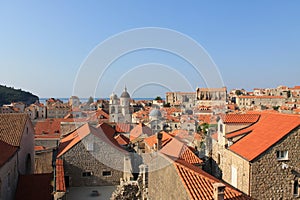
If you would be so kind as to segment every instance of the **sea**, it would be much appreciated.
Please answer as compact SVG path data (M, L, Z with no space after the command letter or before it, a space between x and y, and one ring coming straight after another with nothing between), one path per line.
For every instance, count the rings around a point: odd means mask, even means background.
M142 100L152 100L155 98L132 98L137 101ZM39 102L45 104L46 104L46 101L50 98L39 98ZM58 99L64 102L65 103L67 103L69 100L69 98L56 98L54 99ZM81 103L83 103L87 102L89 98L79 98ZM110 98L94 98L94 101L96 101L100 99L110 100L108 99Z

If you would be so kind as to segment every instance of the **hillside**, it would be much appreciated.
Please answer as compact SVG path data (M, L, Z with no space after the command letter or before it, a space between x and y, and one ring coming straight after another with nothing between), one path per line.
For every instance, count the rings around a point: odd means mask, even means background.
M36 95L34 95L29 92L23 91L20 89L15 89L11 87L8 87L0 85L0 106L2 106L4 104L9 104L12 102L18 102L20 101L28 105L35 102L35 101L39 99Z

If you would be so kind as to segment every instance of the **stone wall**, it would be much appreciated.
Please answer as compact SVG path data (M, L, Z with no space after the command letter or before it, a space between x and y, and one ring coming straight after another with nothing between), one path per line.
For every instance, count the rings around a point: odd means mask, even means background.
M10 160L4 164L0 169L0 199L3 200L13 200L15 195L16 190L18 181L18 177L17 160L17 154L15 154L12 158L8 159Z
M157 165L152 163L153 164L149 166L148 183L148 193L149 199L153 200L157 199L158 200L163 200L161 199L168 200L178 199L182 200L189 199L189 197L183 184L176 170L174 164L170 163L164 167L159 169L156 169ZM161 163L160 164L165 162L167 161L163 161L157 163Z
M258 158L251 164L251 171L252 171L250 188L250 195L257 199L298 199L293 196L293 181L300 176L300 128L293 131L287 136L275 145L269 149ZM284 161L278 161L276 153L278 151L288 151L288 160ZM283 163L287 164L288 168L284 169L282 168Z
M236 168L237 172L237 183L236 188L245 193L245 194L249 194L249 175L250 166L249 162L231 151L219 145L214 141L213 144L213 151L212 157L216 164L212 172L215 177L221 178L226 182L227 182L232 185L232 167ZM218 163L218 154L220 154L220 163Z
M92 186L113 185L117 185L120 183L120 179L123 178L123 174L122 170L124 167L124 155L112 147L112 148L107 147L107 143L106 143L98 139L91 134L87 136L74 146L62 156L64 163L65 176L69 176L69 182L70 186ZM93 151L88 151L86 148L88 143L93 142ZM103 171L110 171L112 175L103 175ZM84 176L82 172L91 172L91 176Z

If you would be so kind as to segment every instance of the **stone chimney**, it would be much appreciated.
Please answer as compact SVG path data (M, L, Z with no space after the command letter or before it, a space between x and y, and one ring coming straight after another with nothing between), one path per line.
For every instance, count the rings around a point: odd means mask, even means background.
M216 200L224 200L225 185L221 183L214 183L213 186L213 199Z
M157 150L160 150L162 147L162 140L163 134L160 132L158 132L157 135Z

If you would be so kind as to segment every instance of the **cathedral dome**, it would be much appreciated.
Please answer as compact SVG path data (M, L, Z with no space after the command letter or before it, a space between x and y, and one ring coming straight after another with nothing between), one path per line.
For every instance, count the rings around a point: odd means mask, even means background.
M127 89L125 86L125 88L122 94L121 93L121 98L130 98L130 96L128 92L127 93Z
M162 117L162 114L160 110L156 108L154 110L153 108L149 114L150 117Z

